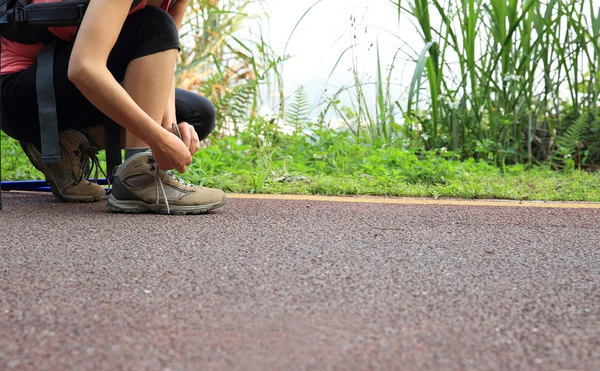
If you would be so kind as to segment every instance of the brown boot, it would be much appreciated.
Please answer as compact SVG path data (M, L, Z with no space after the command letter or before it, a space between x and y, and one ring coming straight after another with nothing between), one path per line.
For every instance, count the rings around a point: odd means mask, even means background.
M42 157L40 153L32 143L21 143L21 147L35 168L42 172L50 186L53 194L58 198L64 201L71 202L89 202L101 200L105 197L105 188L95 183L90 183L87 179L91 173L90 159L96 156L90 150L89 143L86 137L82 134L74 130L68 130L59 134L59 144L60 162L57 164L43 165L41 161ZM94 162L98 166L98 160Z
M197 214L213 210L222 206L226 203L226 195L221 190L190 185L178 178L170 171L164 171L159 169L150 151L133 155L117 168L113 180L112 188L107 205L110 210L118 212L135 213L186 214Z

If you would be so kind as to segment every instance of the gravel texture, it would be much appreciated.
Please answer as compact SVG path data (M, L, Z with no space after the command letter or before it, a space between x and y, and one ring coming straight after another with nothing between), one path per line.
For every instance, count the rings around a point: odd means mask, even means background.
M0 211L0 369L33 370L146 370L398 369L407 370L600 370L600 210L461 206L361 204L305 201L231 199L224 208L201 216L122 215L109 213L104 202L89 204L63 204L48 194L3 193L5 209Z

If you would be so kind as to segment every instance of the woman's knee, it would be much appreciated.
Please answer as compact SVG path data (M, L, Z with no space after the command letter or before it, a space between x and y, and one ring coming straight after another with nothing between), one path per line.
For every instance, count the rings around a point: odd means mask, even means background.
M210 135L214 129L216 120L216 111L214 105L206 98L200 95L183 89L177 88L176 91L176 114L178 122L186 122L193 126L198 134L201 141Z
M172 17L167 12L160 8L152 6L148 6L128 16L108 59L107 66L115 78L120 82L124 79L129 63L134 60L140 58L174 49L179 50L180 46L178 33L176 24Z
M135 29L135 34L141 35L139 50L136 54L140 54L153 53L158 51L162 51L175 48L179 48L179 37L177 27L171 15L162 9L154 6L148 6L130 15L127 22L129 27L133 32Z

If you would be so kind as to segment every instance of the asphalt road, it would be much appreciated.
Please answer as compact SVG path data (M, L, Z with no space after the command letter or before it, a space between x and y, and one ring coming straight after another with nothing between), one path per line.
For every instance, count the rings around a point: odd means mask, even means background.
M0 370L117 370L301 370L306 369L493 370L600 370L600 209L590 209L389 204L247 199L230 199L226 206L209 214L194 216L126 215L109 213L103 204L58 204L51 195L5 193L0 218Z

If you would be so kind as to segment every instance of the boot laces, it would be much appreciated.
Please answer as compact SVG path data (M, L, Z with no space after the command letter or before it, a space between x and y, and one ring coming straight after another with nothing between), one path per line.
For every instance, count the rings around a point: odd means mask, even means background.
M156 201L157 211L160 204L160 192L161 190L167 209L167 214L170 214L170 208L165 189L162 180L159 175L161 170L159 166L151 155L148 159L148 161L151 165L151 170L154 171L154 175L156 191ZM168 170L167 171L163 171L166 175L173 179L180 184L189 187L193 188L197 188L195 185L189 184L175 175L172 171ZM172 128L175 135L181 139L182 137L177 124L173 123Z
M105 172L101 166L98 156L99 150L95 147L86 147L82 142L76 150L74 150L74 154L78 156L80 160L79 166L80 168L80 173L79 178L76 183L78 183L84 180L88 180L94 171L94 183L98 182L100 171L107 181L109 189L110 190L111 186L107 176Z
M148 161L151 165L151 169L154 173L155 184L156 192L156 202L157 210L160 205L160 193L162 190L162 195L167 209L167 213L170 214L170 207L164 186L163 182L160 176L160 168L153 157L149 157ZM178 177L171 171L163 171L166 175L178 182L178 183L191 188L196 188L196 186L188 183Z

